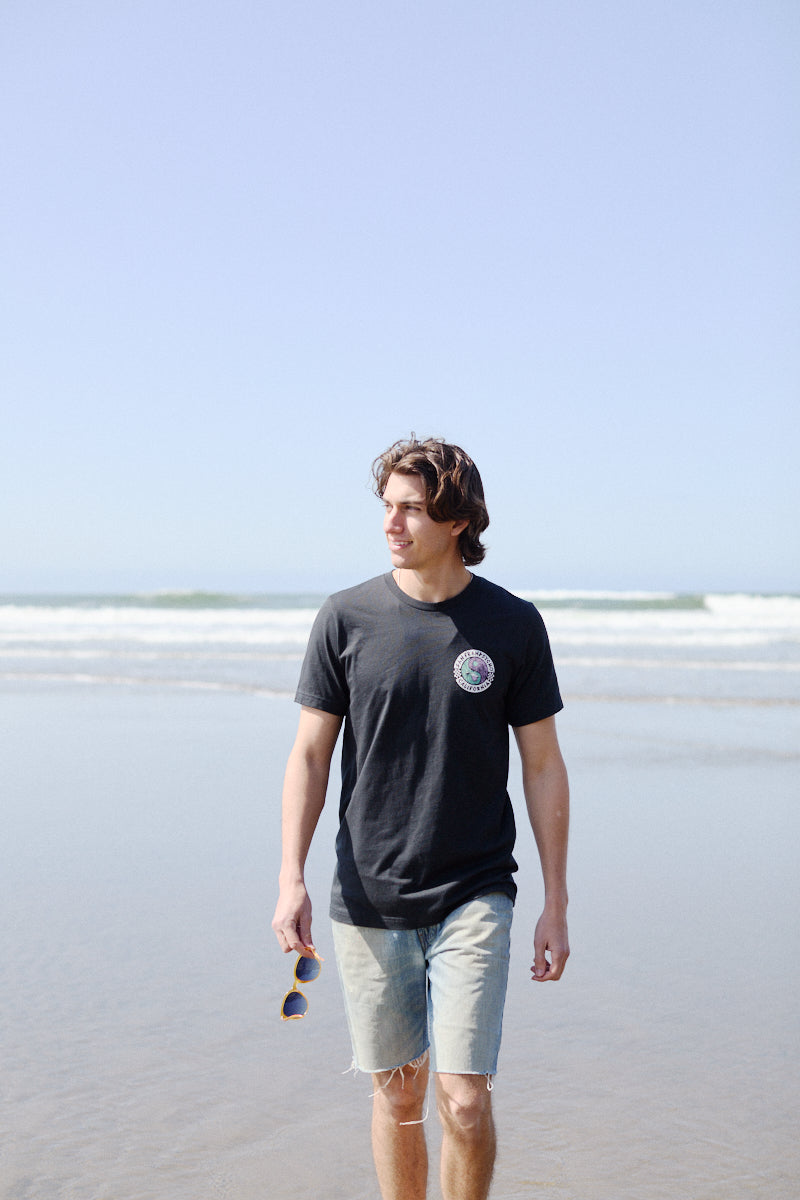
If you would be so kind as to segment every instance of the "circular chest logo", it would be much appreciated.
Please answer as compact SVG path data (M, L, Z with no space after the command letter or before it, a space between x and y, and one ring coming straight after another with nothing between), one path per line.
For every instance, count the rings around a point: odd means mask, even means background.
M453 668L453 672L456 683L464 690L471 693L477 693L482 692L489 688L493 681L495 673L495 668L491 659L485 652L471 648L459 655L455 661Z

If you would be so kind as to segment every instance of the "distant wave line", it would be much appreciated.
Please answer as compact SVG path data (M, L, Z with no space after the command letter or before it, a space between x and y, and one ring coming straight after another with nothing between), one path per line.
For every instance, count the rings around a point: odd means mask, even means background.
M28 609L71 609L87 612L95 612L104 608L161 612L197 612L298 611L307 609L316 614L328 593L311 591L232 593L207 590L166 590L136 593L9 593L0 595L0 609L14 607ZM515 594L547 609L570 609L576 611L700 611L719 606L785 603L800 608L800 594L788 592L689 592L642 590L558 589L510 588Z
M201 611L206 610L296 610L308 608L316 613L326 598L325 593L302 592L280 593L222 593L202 591L173 592L173 591L124 594L106 593L89 594L73 593L9 593L0 595L0 607L12 606L37 609L46 608L62 609L69 608L91 611L103 608L124 609Z

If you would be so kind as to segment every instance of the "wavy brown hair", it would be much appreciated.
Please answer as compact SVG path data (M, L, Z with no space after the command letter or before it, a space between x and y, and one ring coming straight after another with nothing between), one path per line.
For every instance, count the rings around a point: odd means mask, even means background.
M382 498L391 473L418 475L425 485L427 510L432 519L439 522L468 520L468 525L459 536L459 548L463 562L468 566L477 565L483 560L486 550L479 537L490 523L481 478L476 465L463 449L438 438L418 440L412 432L410 438L397 441L374 460L372 468L375 493Z

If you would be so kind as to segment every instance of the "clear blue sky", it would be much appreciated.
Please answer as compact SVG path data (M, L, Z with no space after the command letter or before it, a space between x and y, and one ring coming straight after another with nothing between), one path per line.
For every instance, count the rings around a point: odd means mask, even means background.
M0 11L1 243L2 262L0 590L198 588L331 590L388 568L377 503L368 490L369 462L383 447L411 430L442 435L467 447L482 469L492 521L484 573L511 587L800 590L800 154L800 5L794 0L457 0L306 0L298 5L261 0L5 0Z

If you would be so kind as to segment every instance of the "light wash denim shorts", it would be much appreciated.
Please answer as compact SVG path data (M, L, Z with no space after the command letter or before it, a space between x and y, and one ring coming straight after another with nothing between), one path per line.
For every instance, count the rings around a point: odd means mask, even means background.
M443 1073L492 1075L496 1072L507 983L513 902L506 894L492 893L463 904L437 925L413 930L365 928L333 921L333 937L356 1069L372 1073L391 1070L419 1060L430 1047L432 1069Z

